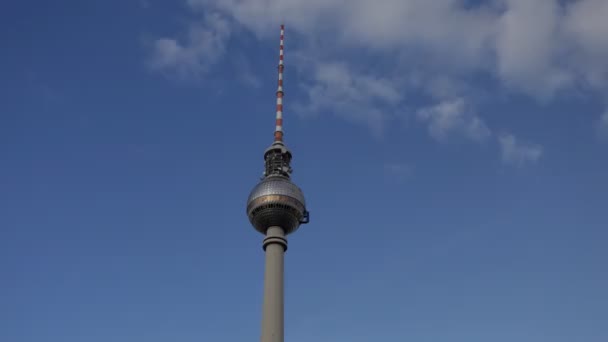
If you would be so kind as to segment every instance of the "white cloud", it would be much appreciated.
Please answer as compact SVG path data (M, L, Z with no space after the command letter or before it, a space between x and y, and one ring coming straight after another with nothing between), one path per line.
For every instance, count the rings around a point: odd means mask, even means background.
M608 6L605 0L580 0L572 3L553 0L490 0L476 6L461 0L379 0L375 1L359 0L248 0L187 0L192 8L216 9L231 17L240 24L263 37L272 37L279 22L286 21L291 31L301 34L304 39L314 40L327 54L336 53L349 47L390 52L398 62L403 58L414 63L438 66L447 69L487 72L496 75L509 88L543 98L549 98L555 91L574 85L582 74L592 78L595 70L606 70L608 49L605 37L608 33ZM574 60L587 61L579 64Z
M400 116L414 113L419 120L429 125L429 133L436 139L444 141L451 135L461 135L480 142L492 135L484 120L483 113L477 114L472 104L481 102L475 97L482 93L490 98L513 92L525 94L542 101L551 101L557 93L569 95L568 90L587 91L591 94L606 93L608 85L608 0L495 0L479 1L449 0L186 0L190 9L203 16L202 26L193 25L189 38L182 42L172 38L158 39L151 64L157 70L174 72L180 75L201 75L221 60L230 31L224 18L236 26L250 31L263 40L275 41L279 23L287 23L287 66L298 70L301 82L306 85L307 98L290 105L301 113L333 113L348 120L369 125L376 135L381 134L388 121ZM502 136L501 143L506 160L522 163L539 159L543 149L523 149L524 153L517 153L519 145L513 138L513 148L509 149L510 136ZM404 96L413 92L437 102L434 106L421 108L417 101ZM208 13L221 13L210 19Z
M463 135L475 141L481 141L485 140L491 135L491 131L483 121L468 108L464 99L460 98L441 102L433 106L418 110L417 115L418 119L428 123L430 135L438 141L444 141L451 135L458 134Z
M560 49L563 44L559 36L559 25L561 18L560 8L557 2L544 0L539 1L519 0L507 0L508 8L498 21L498 33L496 41L497 63L498 73L507 86L518 88L533 95L543 98L550 97L555 91L568 85L572 80L572 76L567 69L560 68L556 63L561 53Z
M573 2L569 5L567 15L564 19L564 35L568 40L568 44L576 53L570 62L577 66L577 71L583 76L585 81L592 87L605 87L608 82L608 39L608 19L608 2L604 0L586 0Z
M196 78L203 74L224 55L226 47L226 41L230 34L230 30L228 22L218 14L207 14L204 19L202 24L192 24L189 29L188 36L184 44L175 39L167 38L158 39L154 43L152 54L148 63L149 67L156 71L166 72L177 75L179 79Z
M306 102L297 103L294 107L299 114L314 113L327 111L356 122L363 122L369 125L376 136L382 134L386 117L390 115L390 111L380 109L387 106L396 105L402 100L402 96L392 81L386 78L377 78L362 74L349 68L347 64L335 62L313 64L310 72L311 84L305 87L307 95Z
M533 163L539 160L543 153L543 149L540 145L531 143L518 141L513 134L503 134L498 138L502 152L502 161L507 164L511 164L517 166L522 166L527 163Z

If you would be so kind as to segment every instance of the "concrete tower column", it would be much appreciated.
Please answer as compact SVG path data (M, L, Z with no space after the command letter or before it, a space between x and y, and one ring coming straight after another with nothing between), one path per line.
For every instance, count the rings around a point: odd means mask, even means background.
M263 242L263 246L265 251L265 265L264 288L261 342L284 342L284 254L287 249L287 243L284 230L280 227L269 227L266 233L266 237Z

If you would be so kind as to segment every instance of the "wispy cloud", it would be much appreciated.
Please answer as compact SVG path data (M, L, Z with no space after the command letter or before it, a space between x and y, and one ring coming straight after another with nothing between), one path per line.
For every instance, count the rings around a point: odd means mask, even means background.
M255 88L259 88L262 84L260 79L248 59L244 55L239 53L234 53L232 61L233 67L236 72L236 79L243 84Z
M25 74L25 79L29 87L33 99L37 99L43 101L48 104L57 104L63 102L68 99L67 94L59 87L53 84L48 83L48 81L42 78L41 78L40 74L33 70L27 70Z
M491 135L491 131L483 121L478 116L473 113L472 109L468 107L462 98L452 100L444 101L432 106L418 110L417 115L418 119L428 123L428 129L431 136L439 141L446 141L449 136L458 134L479 142L486 140Z
M400 162L395 162L391 163L384 163L384 177L389 180L393 182L402 183L412 175L413 169L411 165L406 163Z
M216 13L206 14L202 23L193 23L189 28L188 35L184 42L181 42L176 39L168 38L162 38L155 41L148 64L150 68L181 79L198 78L208 71L211 66L217 62L224 55L226 47L226 41L231 32L227 21L220 15Z
M515 165L520 167L528 163L533 163L538 161L541 157L543 153L543 149L540 145L527 142L518 141L514 135L510 134L503 134L498 139L501 147L502 155L502 161L507 164Z
M608 110L606 110L603 114L598 121L597 125L599 133L602 138L608 138Z
M390 79L363 74L350 68L347 63L339 62L313 63L311 66L309 84L305 86L307 97L304 102L297 103L295 107L298 113L308 113L329 112L356 122L362 122L368 124L376 135L382 134L387 115L391 112L382 109L388 106L396 106L402 99L402 95Z

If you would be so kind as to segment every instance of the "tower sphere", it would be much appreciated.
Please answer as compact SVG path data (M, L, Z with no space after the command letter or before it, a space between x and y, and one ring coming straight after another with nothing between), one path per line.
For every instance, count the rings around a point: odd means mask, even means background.
M266 235L266 230L270 227L276 226L280 227L288 234L296 230L300 224L308 222L308 213L305 207L305 201L304 196L300 188L290 181L287 177L277 175L273 175L265 178L252 189L247 202L247 213L250 221L257 231Z

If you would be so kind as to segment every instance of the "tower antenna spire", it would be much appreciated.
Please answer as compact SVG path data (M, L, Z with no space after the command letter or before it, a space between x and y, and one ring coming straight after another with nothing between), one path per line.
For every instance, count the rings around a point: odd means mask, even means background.
M283 89L283 81L284 59L284 24L281 24L280 29L280 40L279 53L278 76L278 86L276 94L276 122L274 136L274 142L283 142L283 98L284 94Z

